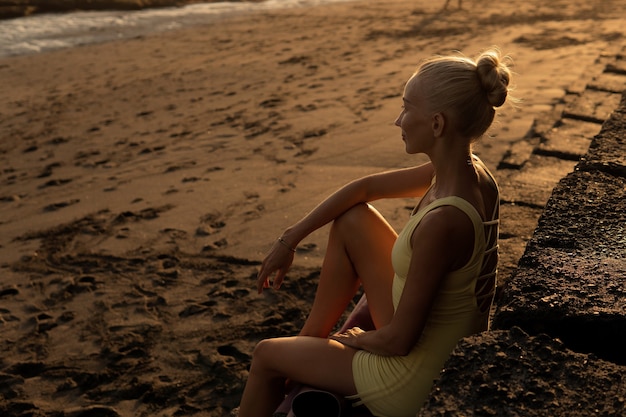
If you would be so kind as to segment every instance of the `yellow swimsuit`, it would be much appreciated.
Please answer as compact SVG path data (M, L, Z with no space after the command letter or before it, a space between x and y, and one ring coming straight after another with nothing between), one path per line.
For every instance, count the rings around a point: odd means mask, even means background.
M498 218L497 201L491 221L484 222L474 207L464 199L452 196L436 200L413 215L398 237L392 251L392 261L395 273L392 290L394 309L397 308L406 279L412 254L411 236L425 214L439 206L454 206L466 213L473 223L475 240L472 257L464 267L452 272L445 277L420 339L407 356L381 356L365 351L356 352L352 363L354 379L358 394L348 399L359 400L355 405L365 404L375 416L394 417L414 416L426 400L434 381L438 376L451 352L461 338L487 329L489 312L495 289L496 263L492 257L497 255L497 236Z

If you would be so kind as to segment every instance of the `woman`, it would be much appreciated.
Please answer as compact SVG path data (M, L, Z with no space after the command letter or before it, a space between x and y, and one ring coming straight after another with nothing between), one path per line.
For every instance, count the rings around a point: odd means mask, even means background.
M480 54L476 61L460 56L436 57L423 62L405 86L402 110L394 124L400 128L407 154L427 154L431 162L419 166L372 175L351 182L330 196L302 219L287 229L274 244L261 266L257 283L259 293L273 281L273 288L279 288L292 262L297 244L314 230L332 221L327 249L312 310L299 336L263 340L256 347L239 411L241 417L269 417L284 397L285 381L292 380L337 393L366 406L376 416L414 416L426 399L432 385L459 339L487 329L490 308L494 293L497 258L498 190L495 181L482 162L471 153L471 145L487 131L495 115L494 107L502 106L507 97L510 73L496 49ZM361 285L366 295L375 330L365 331L358 328L329 336L337 321ZM419 202L405 227L399 235L369 203L376 199L419 197Z

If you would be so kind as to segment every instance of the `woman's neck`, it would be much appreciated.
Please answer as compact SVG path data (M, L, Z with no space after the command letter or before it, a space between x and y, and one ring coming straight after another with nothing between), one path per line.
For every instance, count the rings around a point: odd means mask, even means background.
M433 164L437 180L436 182L437 194L447 195L448 194L455 194L458 190L471 185L477 180L478 175L474 166L470 147L456 146L445 147L445 143L439 152L434 152L429 156Z

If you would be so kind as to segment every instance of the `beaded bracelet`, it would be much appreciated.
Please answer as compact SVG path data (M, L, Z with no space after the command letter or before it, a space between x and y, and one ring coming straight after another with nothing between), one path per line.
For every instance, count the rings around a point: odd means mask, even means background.
M279 242L291 251L295 253L296 252L296 248L292 248L288 243L284 241L282 237L279 237L278 240Z

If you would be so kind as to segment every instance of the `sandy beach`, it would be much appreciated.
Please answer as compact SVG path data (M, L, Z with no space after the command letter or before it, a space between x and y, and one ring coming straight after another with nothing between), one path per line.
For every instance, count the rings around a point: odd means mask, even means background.
M424 157L407 155L394 121L400 109L403 85L421 59L434 54L461 51L470 57L495 44L514 61L516 106L502 107L488 137L474 149L503 183L511 172L500 165L511 149L533 140L533 129L553 123L567 92L599 56L625 44L626 4L619 0L596 2L577 0L499 2L465 1L461 10L454 1L442 12L443 1L390 0L353 2L231 16L205 26L40 54L0 59L3 100L0 109L0 414L10 416L224 416L237 405L254 345L260 338L295 334L308 312L324 252L327 227L303 241L283 290L256 295L254 277L264 253L283 230L343 183L362 175L424 162ZM534 228L542 208L502 204L500 285L515 266ZM399 231L416 201L377 201L376 206ZM538 181L537 186L551 188L553 183ZM503 191L503 202L514 200Z

